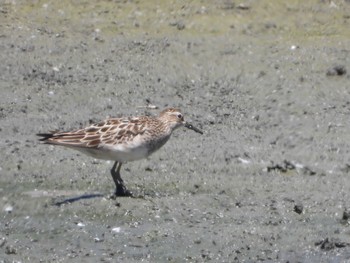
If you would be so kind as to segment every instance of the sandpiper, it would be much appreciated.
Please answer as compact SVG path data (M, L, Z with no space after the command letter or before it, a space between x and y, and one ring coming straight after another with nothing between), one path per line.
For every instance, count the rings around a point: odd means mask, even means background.
M63 146L77 150L94 158L115 161L110 173L116 186L114 196L131 196L132 194L125 186L120 174L120 170L123 163L142 159L147 157L163 146L169 139L173 131L182 126L202 134L203 132L184 120L184 117L180 110L175 108L166 108L156 117L143 116L133 117L111 118L82 129L66 132L62 132L56 131L48 133L39 133L40 140L46 144L50 144Z

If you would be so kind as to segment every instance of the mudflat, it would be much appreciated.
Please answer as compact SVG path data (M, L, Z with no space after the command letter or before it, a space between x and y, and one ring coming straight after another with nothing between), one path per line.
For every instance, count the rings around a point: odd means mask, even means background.
M350 104L350 5L349 1L186 1L50 1L3 1L0 5L0 132L1 136L0 191L0 262L282 262L345 262L350 260L350 124L349 120ZM113 200L105 198L115 190L109 171L114 163L94 159L69 149L39 144L35 134L52 130L72 130L109 117L140 115L156 115L164 107L178 107L185 113L185 119L204 131L203 136L184 128L176 130L165 146L147 159L123 165L121 172L127 186L138 198L118 198Z

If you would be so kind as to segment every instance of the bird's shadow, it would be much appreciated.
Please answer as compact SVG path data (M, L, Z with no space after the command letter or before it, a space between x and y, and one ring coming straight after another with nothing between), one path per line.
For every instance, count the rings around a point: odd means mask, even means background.
M146 195L137 195L133 194L132 196L118 196L111 195L107 196L102 194L85 194L78 196L64 199L64 200L57 201L53 201L53 205L56 206L60 206L66 204L71 204L78 201L86 199L90 199L95 198L104 197L108 199L114 200L117 198L125 198L127 197L135 199L146 199Z
M64 200L56 201L53 202L53 205L58 206L64 205L65 204L70 204L81 200L88 199L96 198L100 197L104 197L106 195L100 194L84 194L82 195L65 199Z

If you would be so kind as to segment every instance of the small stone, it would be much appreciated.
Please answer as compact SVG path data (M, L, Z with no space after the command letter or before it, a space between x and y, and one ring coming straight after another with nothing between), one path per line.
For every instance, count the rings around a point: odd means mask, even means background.
M82 228L85 227L85 224L81 222L79 222L78 221L77 226Z
M199 239L193 241L195 242L193 243L197 244L201 244L201 240Z
M105 241L103 240L105 239L103 239L96 237L95 236L94 241L97 243Z
M348 220L350 219L350 210L346 210L348 209L344 210L343 214L342 219L347 221Z
M238 9L245 10L249 10L251 7L250 6L243 3L240 3L237 7Z
M5 212L10 213L12 212L14 208L12 207L14 206L9 205L5 205L4 210Z
M301 214L303 211L303 205L301 204L296 204L294 207L294 212L297 212L295 213Z
M174 26L175 27L179 30L181 30L185 29L185 25L184 22L180 21L175 21L177 22L172 22L171 21L170 26Z
M8 245L9 246L6 246L5 250L5 254L9 254L7 255L12 254L16 254L17 253L16 249L12 246Z
M326 75L329 76L340 76L345 75L347 71L346 70L345 66L343 65L336 65L328 69Z
M180 20L177 24L177 26L176 26L178 30L182 30L185 29L185 24L181 21Z
M120 233L121 229L120 227L114 227L113 229L112 227L112 232L116 233Z

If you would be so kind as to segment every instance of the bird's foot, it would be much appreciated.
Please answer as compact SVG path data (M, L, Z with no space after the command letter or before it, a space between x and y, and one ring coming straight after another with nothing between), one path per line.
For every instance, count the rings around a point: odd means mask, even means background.
M124 185L118 185L115 192L108 198L112 199L116 199L118 197L132 197L133 195L133 193L127 189Z

